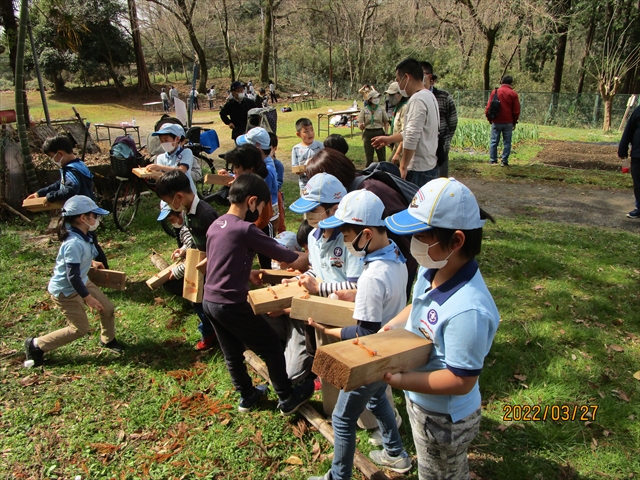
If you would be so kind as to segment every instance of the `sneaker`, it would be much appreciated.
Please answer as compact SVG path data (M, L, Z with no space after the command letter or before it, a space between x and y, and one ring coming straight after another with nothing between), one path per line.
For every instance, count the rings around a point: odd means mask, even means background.
M117 341L118 340L114 338L114 339L107 343L100 341L100 345L103 347L108 349L117 354L123 354L124 352L124 346Z
M195 349L198 351L206 350L212 348L217 338L215 334L208 337L204 338L197 342Z
M263 398L267 395L269 389L268 385L257 385L252 396L248 398L242 396L238 407L238 411L244 413L248 412Z
M374 463L378 465L383 466L393 471L400 473L407 473L412 467L411 459L407 456L405 451L400 456L394 457L387 454L386 450L375 450L370 452L369 456Z
M501 167L507 167L509 166L508 162L502 162L501 165Z
M330 471L325 474L326 475L318 476L314 476L308 477L308 480L331 480L331 475Z
M39 366L43 365L43 358L44 352L40 348L33 345L33 337L28 337L24 342L26 361L33 360L33 366Z
M496 161L490 161L489 164L493 166L499 165L498 164L498 162Z
M379 427L377 427L371 431L369 435L369 440L368 440L371 445L378 446L383 446L383 440L381 431ZM396 424L399 429L402 424L402 418L399 413L398 409L394 409Z
M279 400L278 407L282 415L287 416L292 414L297 411L300 406L307 402L314 392L314 382L308 379L293 388L292 394L285 401Z
M635 218L640 218L640 208L638 208L634 210L628 213L627 212L627 217L630 218L637 219Z

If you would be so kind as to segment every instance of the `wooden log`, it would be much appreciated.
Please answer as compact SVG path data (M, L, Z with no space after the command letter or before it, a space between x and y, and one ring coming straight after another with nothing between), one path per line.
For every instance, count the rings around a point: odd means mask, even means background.
M146 168L133 168L132 171L134 174L140 178L145 179L149 179L149 178L157 180L162 177L162 176L164 172L158 171L153 171L151 172L146 170Z
M353 317L355 303L346 301L326 298L313 295L307 299L299 297L294 297L292 301L290 316L292 318L306 321L310 316L315 322L336 327L344 327L352 325L356 325L357 321Z
M48 203L46 197L37 197L39 198L25 199L23 200L22 207L32 212L39 212L51 210L61 209L64 205L61 203Z
M126 273L124 272L104 269L90 268L88 275L90 281L99 287L108 288L116 290L126 290Z
M307 290L295 282L285 285L277 285L270 287L259 289L249 291L248 300L255 314L257 315L280 310L291 307L292 297L308 294Z
M157 269L161 271L169 267L169 263L164 260L154 249L153 252L151 256L150 255L150 259L152 263Z
M211 174L207 174L204 179L204 183L208 184L217 185L229 185L233 181L235 177L224 175Z
M158 288L169 280L169 277L172 270L183 262L181 260L170 265L153 276L146 281L147 287L148 285L150 289L154 290Z
M332 446L334 443L334 432L331 426L309 403L305 403L296 411L299 413L320 432ZM379 469L370 459L357 449L354 456L354 466L360 470L369 480L389 480L386 474ZM261 376L268 382L270 382L267 366L254 352L247 350L244 354L246 362Z
M281 284L282 279L286 279L293 278L302 273L298 271L279 270L271 269L262 269L262 281L269 284L276 285Z
M348 340L322 346L317 349L312 369L313 372L339 389L350 391L365 385L381 380L386 372L397 373L407 371L426 364L430 354L432 342L423 337L403 329L392 330L362 337L358 340L360 345L354 344L354 340ZM371 356L370 351L376 351L375 355Z
M292 172L295 174L304 174L306 171L306 165L299 165L297 166L292 166Z
M183 292L183 297L188 300L194 303L202 303L204 284L204 276L200 271L196 269L196 265L206 257L206 253L196 249L186 249L185 270Z

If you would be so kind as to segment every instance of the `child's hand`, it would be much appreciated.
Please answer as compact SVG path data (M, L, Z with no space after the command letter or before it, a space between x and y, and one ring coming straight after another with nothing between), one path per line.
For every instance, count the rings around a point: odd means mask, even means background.
M185 251L181 249L175 249L171 256L171 260L174 261L175 261L180 258L185 258L186 256L186 251Z
M37 195L37 193L34 193L30 194L30 195L25 198L27 199L33 199L38 198Z
M392 374L388 372L384 374L383 380L391 386L397 388L401 388L403 376L403 373L400 373Z
M146 166L146 170L149 172L158 171L162 171L162 169L160 165L154 164L153 163Z
M207 258L205 258L197 264L196 267L197 270L204 275L206 275L207 262Z
M304 274L300 276L299 281L300 285L307 289L310 294L317 295L318 293L318 281L311 275Z
M276 318L283 315L287 315L290 314L291 309L289 308L285 308L287 309L283 309L271 312L268 312L269 317L274 318Z
M98 261L92 260L91 268L102 269L104 269L105 268L103 263Z
M309 269L308 254L301 252L297 252L298 258L293 262L289 264L285 262L281 262L281 268L285 269L292 268L295 270L306 271Z
M251 270L249 277L249 282L254 285L259 286L263 284L262 278L263 270Z
M326 327L324 325L316 323L310 316L307 321L307 323L310 327L311 326L320 332L324 332L326 329Z
M225 169L219 169L217 172L218 175L223 176L229 176L229 172Z
M84 301L91 311L94 311L94 309L98 311L102 311L103 310L103 306L102 305L96 298L89 294L89 295L84 298Z
M353 289L351 290L340 290L335 292L335 293L339 298L339 299L344 301L355 302L355 298L357 293L357 290Z

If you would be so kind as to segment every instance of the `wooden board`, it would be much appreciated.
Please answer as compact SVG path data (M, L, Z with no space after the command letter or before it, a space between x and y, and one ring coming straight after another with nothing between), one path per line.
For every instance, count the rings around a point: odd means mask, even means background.
M315 322L336 327L344 327L358 324L353 317L355 303L346 301L333 299L312 295L307 300L299 297L294 297L292 301L290 316L292 318L306 321L310 316Z
M297 166L292 166L292 172L295 174L305 173L306 169L306 165L299 165Z
M227 176L225 175L207 174L204 179L204 183L208 184L219 185L229 185L233 181L235 177Z
M116 290L126 290L126 273L118 271L104 269L90 268L88 275L90 281L99 287L108 288Z
M137 177L145 179L146 178L158 179L162 177L163 173L163 172L158 171L150 172L145 169L147 168L133 168L132 171Z
M285 285L277 285L270 287L259 289L249 291L248 300L255 314L257 315L280 310L290 307L294 296L304 295L307 291L296 282Z
M262 269L262 281L269 284L274 285L280 285L282 280L282 279L286 279L293 278L302 273L298 271L279 270L269 269Z
M397 373L411 370L427 363L431 350L432 342L421 336L416 335L404 329L396 329L359 338L359 342L368 348L377 352L375 356L371 356L368 351L360 346L354 344L352 339L322 346L317 349L312 369L313 372L339 389L350 391L382 379L386 372Z
M61 209L64 205L61 203L47 203L46 197L39 197L37 198L27 199L23 200L22 207L30 211L34 212L38 212L52 210Z
M202 303L204 284L204 275L196 269L196 265L206 257L206 253L195 249L186 249L185 270L183 292L183 297L188 300L194 303Z
M180 262L176 262L170 265L153 276L146 281L147 286L153 290L158 288L169 280L170 272L181 263L182 263L182 259Z

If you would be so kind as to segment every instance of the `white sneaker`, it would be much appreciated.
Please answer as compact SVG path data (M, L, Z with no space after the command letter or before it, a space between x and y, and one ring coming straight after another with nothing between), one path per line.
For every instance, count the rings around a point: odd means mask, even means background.
M369 456L374 463L378 465L383 466L393 471L400 473L407 473L412 467L412 463L410 458L402 455L395 457L390 456L384 449L382 450L375 450L370 452ZM406 455L406 451L402 453Z
M371 430L369 436L369 440L368 440L371 445L378 446L382 446L383 442L382 435L380 430L377 426L375 429ZM402 418L399 413L398 409L394 409L396 424L399 429L402 423Z

